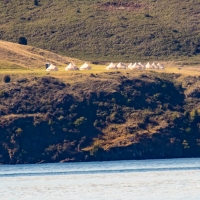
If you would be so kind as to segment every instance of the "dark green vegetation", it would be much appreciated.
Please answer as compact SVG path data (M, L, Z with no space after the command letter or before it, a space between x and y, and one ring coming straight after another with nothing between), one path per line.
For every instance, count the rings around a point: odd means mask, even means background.
M134 76L128 73L112 72L106 73L85 75L77 74L72 75L71 80L76 80L76 82L64 81L48 76L44 77L29 77L21 79L11 76L11 83L5 83L1 75L0 80L0 163L27 163L81 161L127 159L140 159L186 157L200 157L200 117L199 113L200 105L200 91L198 86L200 83L200 77L186 77L176 74L155 73L151 72Z
M18 42L19 37L23 36L27 38L29 45L38 47L66 55L83 59L100 60L130 61L143 59L184 59L185 56L195 56L200 54L200 16L199 18L200 3L198 0L126 0L98 0L49 0L31 1L24 0L16 1L10 0L0 1L0 39L14 42Z
M4 81L5 83L9 83L10 81L10 76L9 75L5 75L4 77Z
M22 45L27 45L27 39L24 37L20 37L18 43Z

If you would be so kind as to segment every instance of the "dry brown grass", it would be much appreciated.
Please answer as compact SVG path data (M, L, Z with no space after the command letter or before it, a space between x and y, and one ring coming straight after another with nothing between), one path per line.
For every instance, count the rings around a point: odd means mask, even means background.
M0 67L4 69L8 69L15 68L13 69L20 68L28 68L33 69L31 68L38 69L44 67L45 63L48 62L52 63L58 66L62 66L70 62L79 62L79 60L67 57L62 56L54 53L37 48L29 46L21 45L14 43L3 41L0 40Z

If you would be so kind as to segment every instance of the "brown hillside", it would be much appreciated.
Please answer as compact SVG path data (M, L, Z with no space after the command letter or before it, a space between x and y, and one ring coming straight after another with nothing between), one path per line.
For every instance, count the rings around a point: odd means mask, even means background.
M14 43L3 41L0 40L0 61L5 64L8 63L12 65L18 65L16 66L26 67L31 68L29 67L35 68L39 68L44 66L44 65L47 61L51 63L55 64L59 66L64 65L70 62L74 62L76 60L71 58L58 55L54 53L37 48L29 46L21 45ZM0 65L1 67L1 62Z

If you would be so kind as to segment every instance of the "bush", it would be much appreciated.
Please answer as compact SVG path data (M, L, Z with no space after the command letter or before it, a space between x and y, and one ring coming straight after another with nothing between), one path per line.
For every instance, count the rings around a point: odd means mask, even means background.
M20 128L18 128L15 132L19 134L22 133L23 130Z
M148 17L152 17L148 14L145 14L145 17L150 18Z
M83 126L87 121L88 120L84 117L81 117L77 119L74 123L75 126L80 127L78 126Z
M24 37L20 37L18 43L23 45L27 45L27 39Z
M192 121L198 118L199 116L198 110L194 109L196 110L191 111L190 114L190 120L192 120Z
M4 81L5 83L9 83L11 79L9 75L5 75L4 77Z

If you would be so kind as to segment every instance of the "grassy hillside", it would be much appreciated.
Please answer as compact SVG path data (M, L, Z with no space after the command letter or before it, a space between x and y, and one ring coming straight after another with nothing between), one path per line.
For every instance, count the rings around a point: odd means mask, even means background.
M54 64L58 66L63 66L70 62L74 62L78 63L79 61L80 60L70 58L68 57L61 56L57 54L37 48L29 46L21 45L14 43L3 41L0 40L0 67L2 74L6 71L10 71L14 72L15 71L19 73L19 69L21 73L23 70L32 69L37 69L41 68L44 69L45 64L47 61Z
M22 0L18 1L6 0L0 2L0 39L16 42L20 36L25 36L28 40L29 45L38 47L66 55L83 59L98 60L117 60L128 61L150 59L183 59L189 56L198 56L200 53L200 12L200 2L196 0L134 0L136 1L126 0L122 1L118 0L55 0L40 0L38 6L34 5L33 1Z

